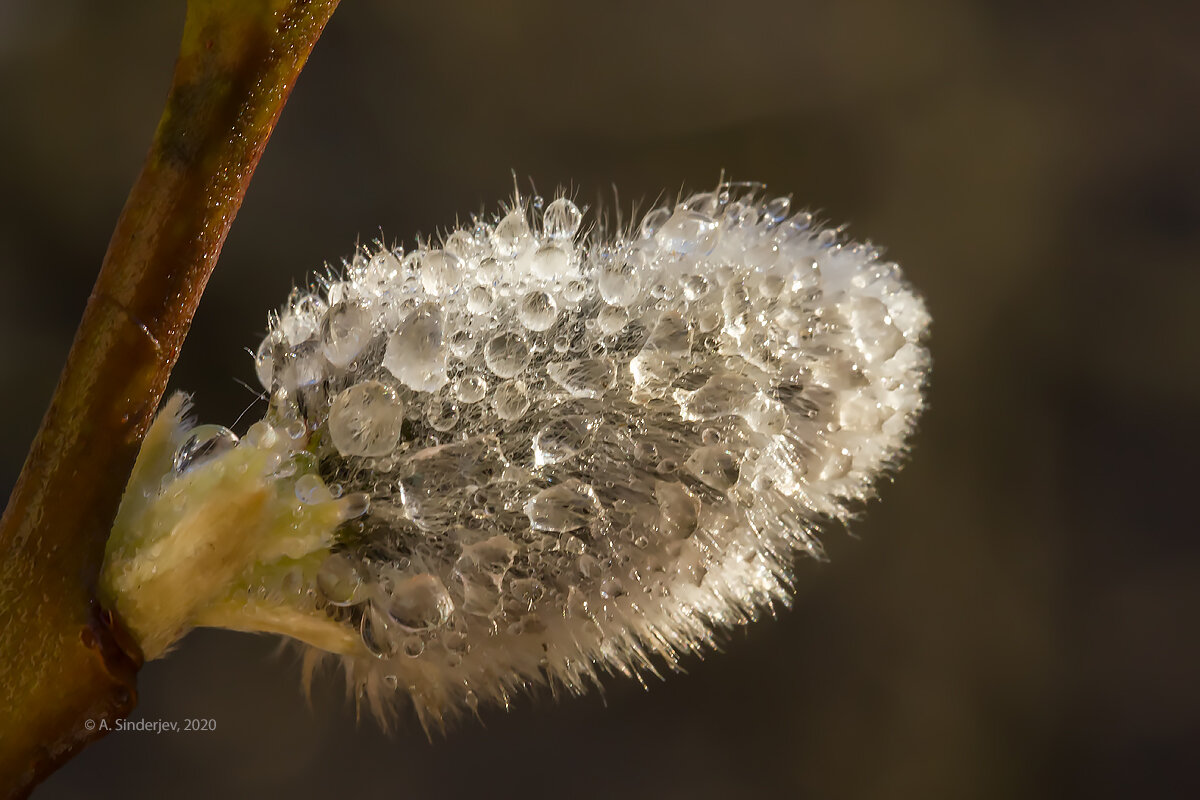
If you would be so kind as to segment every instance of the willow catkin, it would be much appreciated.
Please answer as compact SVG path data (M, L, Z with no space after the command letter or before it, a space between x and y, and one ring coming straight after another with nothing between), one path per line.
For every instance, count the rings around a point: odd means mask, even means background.
M224 428L189 429L177 401L130 485L106 571L111 593L140 636L169 644L193 624L282 632L313 644L310 666L326 652L339 656L353 690L386 720L400 698L409 697L427 725L541 682L578 693L605 671L637 676L713 644L714 635L786 600L794 554L820 555L816 531L831 520L845 521L882 473L895 466L921 408L928 356L921 341L930 322L920 298L873 246L848 241L755 187L726 186L650 212L629 231L589 230L572 200L522 202L409 252L378 247L358 251L340 275L290 297L254 356L256 372L270 399L268 414L240 443ZM207 515L254 490L270 498L221 573L193 580L200 599L165 622L154 615L159 598L139 587L153 560L182 536L204 542Z

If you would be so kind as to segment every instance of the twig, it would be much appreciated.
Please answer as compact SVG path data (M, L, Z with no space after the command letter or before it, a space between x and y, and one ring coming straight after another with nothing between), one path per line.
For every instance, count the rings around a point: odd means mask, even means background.
M339 0L189 0L182 43L167 103L145 163L122 212L51 403L0 523L0 741L0 794L20 796L90 742L103 735L103 723L128 715L135 702L135 680L142 657L116 617L96 602L96 585L108 532L141 441L160 400L201 295L260 156L297 76Z

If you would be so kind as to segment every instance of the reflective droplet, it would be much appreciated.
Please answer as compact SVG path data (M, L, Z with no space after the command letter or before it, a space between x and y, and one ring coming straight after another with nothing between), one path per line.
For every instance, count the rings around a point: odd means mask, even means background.
M531 406L524 384L519 381L509 381L498 386L493 397L493 406L498 417L505 420L515 420L521 418Z
M303 343L314 337L318 331L316 314L300 312L301 313L285 313L279 320L278 329L283 335L288 345L293 347Z
M379 457L392 453L399 439L404 418L403 405L393 389L378 381L367 381L354 385L340 393L331 404L328 420L328 428L334 445L343 456Z
M502 258L511 259L520 253L525 247L527 242L530 237L528 225L523 210L518 208L508 214L498 223L492 236L493 244L496 256Z
M335 554L330 556L323 562L316 575L317 588L328 603L337 607L351 606L366 599L365 583L367 574L361 563L356 560L340 554Z
M531 261L531 271L536 277L548 280L559 278L566 274L569 263L569 258L566 252L558 246L553 244L547 244L538 249L534 254Z
M302 503L313 504L327 502L333 499L332 494L318 475L312 474L306 474L297 479L294 488L295 495Z
M439 627L447 622L454 608L453 600L440 579L432 574L424 573L413 576L399 579L393 589L387 605L387 610L392 619L402 627L409 630L424 630Z
M275 329L263 339L255 355L255 371L261 385L269 391L275 389L276 370L282 367L286 351L283 334Z
M665 207L659 207L647 213L643 219L640 228L642 237L648 239L653 238L654 236L662 226L671 216L671 211Z
M370 506L370 495L365 492L355 492L341 497L339 509L342 520L347 521L361 516L366 513ZM339 491L333 493L335 497L341 490L341 486L335 485Z
M539 467L568 460L586 447L591 440L594 432L594 422L582 416L566 416L551 421L535 434L533 441L535 464Z
M481 315L489 313L493 308L495 301L493 293L489 288L482 286L476 286L471 289L467 296L467 308L470 313L477 315Z
M360 624L360 634L367 651L378 658L389 658L395 655L399 649L396 640L384 615L372 606L368 606L364 612Z
M663 225L656 234L656 238L660 245L670 251L686 254L705 255L712 251L715 244L718 227L717 221L706 214L680 207Z
M725 326L727 331L734 336L740 336L746 332L750 323L750 313L752 305L747 291L741 280L731 282L726 286L722 300L722 309L724 313L726 322Z
M720 447L709 446L696 449L684 464L685 468L707 485L720 491L727 490L738 482L739 466L736 458Z
M476 341L474 336L470 330L464 329L460 329L453 332L448 339L448 343L451 353L460 358L465 359L473 353L476 347Z
M478 375L471 374L458 379L455 384L455 395L459 401L470 404L477 402L485 396L487 389L486 381Z
M563 288L562 295L565 300L570 303L577 303L586 295L587 287L584 282L577 280L571 280Z
M344 301L331 305L323 320L321 333L322 351L326 359L335 366L345 368L356 358L371 337L371 316L367 307L361 303Z
M549 294L543 291L532 291L525 295L517 311L518 318L525 327L536 332L544 331L553 326L558 313L555 301Z
M665 539L683 539L692 535L698 527L698 517L700 509L700 501L682 484L677 482L655 481L655 495L659 508L658 531Z
M431 402L427 410L426 418L430 426L440 432L448 432L459 422L460 414L456 404L447 400L436 400Z
M600 590L601 595L606 599L614 599L625 595L626 591L623 582L619 579L614 577L606 579L601 583Z
M591 486L571 479L565 483L540 491L524 505L524 510L534 530L561 532L578 530L589 525L599 512L599 502Z
M441 309L432 304L425 304L413 311L389 340L383 358L383 366L405 385L417 391L432 392L444 385L448 379L445 373L445 353L443 345L443 315Z
M570 199L563 197L553 201L547 206L543 216L543 229L546 236L555 240L572 238L580 227L582 219L582 213Z
M601 309L596 318L599 330L604 335L612 335L622 330L626 326L628 319L628 315L625 309L619 306L606 306Z
M434 250L425 254L421 264L421 283L426 292L436 297L447 293L457 287L460 281L463 262L457 255L443 250Z
M627 260L620 260L614 263L606 264L600 271L597 281L597 286L602 298L607 304L617 306L628 306L635 302L641 294L640 282L635 266Z
M547 375L572 396L578 398L598 398L615 385L616 381L617 369L612 359L605 357L551 363L547 368Z
M524 338L514 333L503 333L494 337L487 342L484 349L484 358L488 369L501 378L511 378L517 375L529 365L531 357L528 346Z
M778 197L768 202L763 215L764 220L773 225L780 223L787 217L791 206L791 199L788 197Z
M190 430L189 436L173 455L172 469L176 474L180 474L221 455L234 448L238 443L238 437L230 430L218 425L201 425Z

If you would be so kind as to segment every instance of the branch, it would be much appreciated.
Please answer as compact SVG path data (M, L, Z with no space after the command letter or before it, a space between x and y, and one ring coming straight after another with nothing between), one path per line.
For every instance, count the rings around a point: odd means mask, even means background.
M167 103L145 163L122 212L52 400L0 523L0 653L0 794L21 795L102 733L101 719L111 723L132 710L141 655L116 616L96 601L96 588L106 540L128 476L246 187L295 80L339 0L189 0L182 42Z

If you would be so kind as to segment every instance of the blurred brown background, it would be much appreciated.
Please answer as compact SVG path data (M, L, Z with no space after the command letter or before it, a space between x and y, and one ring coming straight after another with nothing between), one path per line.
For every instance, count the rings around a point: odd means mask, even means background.
M512 169L546 192L567 184L593 206L617 184L623 202L712 185L718 174L764 181L886 247L928 299L934 318L931 401L910 462L853 531L827 535L830 564L800 563L795 609L731 637L726 653L688 662L688 673L642 689L613 679L605 698L524 700L429 744L414 722L391 738L356 720L336 681L323 683L311 712L300 697L296 659L265 638L201 631L142 673L140 718L215 718L215 734L111 734L50 779L38 797L72 797L735 798L757 793L796 798L1199 797L1200 540L1193 508L1200 357L1200 16L1194 4L1035 3L1016 0L873 2L344 2L301 79L234 226L172 383L195 392L202 420L231 423L252 400L250 347L293 283L380 233L407 241L509 197ZM0 0L0 413L0 493L7 496L46 404L96 270L161 108L181 27L183 3Z

